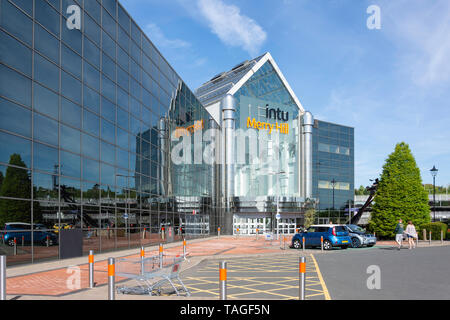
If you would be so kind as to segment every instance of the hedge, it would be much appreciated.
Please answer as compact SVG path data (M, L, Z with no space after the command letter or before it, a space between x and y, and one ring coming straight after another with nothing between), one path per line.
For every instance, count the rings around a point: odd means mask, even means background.
M441 240L441 231L443 231L443 236L445 240L447 237L447 233L448 225L444 223L440 222L434 222L432 223L424 224L417 229L417 234L418 232L419 239L423 240L423 231L425 228L426 232L426 239L428 240L430 230L432 233L432 240Z

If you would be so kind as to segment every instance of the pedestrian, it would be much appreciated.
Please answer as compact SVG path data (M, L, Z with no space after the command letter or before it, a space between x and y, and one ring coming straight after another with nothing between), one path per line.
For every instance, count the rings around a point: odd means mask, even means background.
M399 219L399 221L394 231L396 235L396 237L395 239L398 244L398 250L401 250L403 238L404 228L404 226L402 222L402 219Z
M405 231L408 239L409 247L410 250L416 247L415 244L415 240L417 237L417 233L415 227L412 222L413 221L408 221L408 224Z

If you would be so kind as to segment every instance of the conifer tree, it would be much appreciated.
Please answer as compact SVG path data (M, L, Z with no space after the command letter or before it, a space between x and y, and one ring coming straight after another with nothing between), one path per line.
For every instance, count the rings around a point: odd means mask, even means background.
M420 171L412 154L408 144L402 142L396 145L394 152L390 154L383 167L383 171L380 179L371 214L369 225L370 230L375 231L377 235L384 237L393 237L395 226L401 218L405 224L411 219L417 230L422 225L431 221L427 192L423 188Z

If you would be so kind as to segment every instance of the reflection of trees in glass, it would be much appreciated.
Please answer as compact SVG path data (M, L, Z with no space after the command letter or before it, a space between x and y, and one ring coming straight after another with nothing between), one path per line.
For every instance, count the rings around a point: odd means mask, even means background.
M4 177L2 172L0 172L0 189L1 191L1 187L3 182Z
M31 193L31 179L28 171L13 167L8 167L0 189L0 197L5 197L23 199L30 199ZM0 226L7 222L31 222L31 205L29 201L22 201L7 199L0 199ZM15 166L26 167L19 154L11 154L9 164ZM41 217L39 203L34 203L34 222L41 222Z

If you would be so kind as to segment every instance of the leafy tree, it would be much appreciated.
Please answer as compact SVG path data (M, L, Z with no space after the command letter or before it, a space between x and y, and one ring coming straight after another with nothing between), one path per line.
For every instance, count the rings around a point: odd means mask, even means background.
M316 213L315 209L311 208L309 209L307 209L304 216L304 226L305 228L309 228L313 223L314 225Z
M390 154L384 165L378 188L372 208L371 218L369 222L369 226L370 230L375 231L377 235L384 237L393 237L395 227L399 219L403 220L406 226L407 221L411 220L416 228L431 221L427 193L423 188L419 169L407 143L402 142L396 145L394 152Z
M1 189L1 188L4 178L3 174L0 170L0 191Z
M370 193L371 192L367 191L365 187L361 185L359 188L360 189L355 189L355 195L369 195Z
M6 197L24 199L30 199L31 193L31 180L28 171L14 167L8 167L0 190L0 197ZM31 222L31 203L28 201L22 201L6 199L0 199L0 225L2 225L6 222ZM11 154L9 164L22 167L26 167L19 154Z

